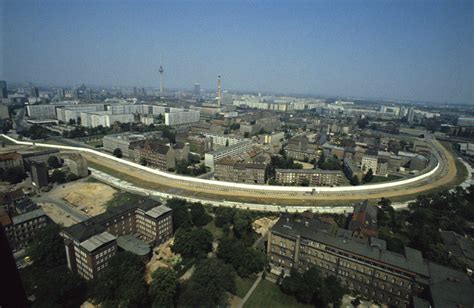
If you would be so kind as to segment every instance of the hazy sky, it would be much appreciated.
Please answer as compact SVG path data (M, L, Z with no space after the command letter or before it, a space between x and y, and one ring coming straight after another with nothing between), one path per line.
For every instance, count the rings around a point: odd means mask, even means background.
M161 53L165 72L165 87L191 88L196 81L204 88L216 87L216 75L223 75L223 89L234 89L370 97L379 97L433 101L474 103L474 1L331 1L309 2L287 1L216 1L79 1L8 1L0 0L0 20L1 53L0 80L61 84L91 84L137 86L155 86L159 83L158 70Z

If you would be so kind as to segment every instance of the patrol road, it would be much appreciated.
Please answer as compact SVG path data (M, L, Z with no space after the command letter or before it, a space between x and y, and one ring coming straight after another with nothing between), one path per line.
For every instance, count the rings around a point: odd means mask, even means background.
M80 151L93 168L112 175L117 178L125 180L137 186L155 190L167 193L171 192L177 196L188 196L219 200L242 202L287 205L318 205L318 201L344 202L365 199L378 199L382 197L391 198L402 196L410 196L426 192L441 187L451 187L456 177L456 167L455 160L451 153L432 137L425 139L433 150L432 154L436 157L436 162L417 176L397 181L357 186L316 187L282 186L259 185L225 182L183 176L157 170L104 153L91 149L81 147L19 141L4 135L2 136L18 144L31 145L42 147L57 148L64 151Z

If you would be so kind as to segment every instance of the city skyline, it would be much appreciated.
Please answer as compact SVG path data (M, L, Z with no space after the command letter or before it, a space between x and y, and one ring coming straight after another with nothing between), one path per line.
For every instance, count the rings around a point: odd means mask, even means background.
M51 2L21 1L17 3L6 1L1 3L4 19L3 60L0 78L10 83L29 80L43 84L87 84L159 87L159 68L162 63L165 70L164 87L191 89L196 81L205 89L215 88L217 75L223 75L223 89L284 93L315 94L323 95L457 103L473 103L473 63L471 53L473 46L472 6L467 1L420 3L398 2L373 2L299 3L298 7L292 7L284 1L272 6L269 2L247 3L240 8L235 2L215 3L191 3L141 2L136 4L122 0L112 6L105 2Z

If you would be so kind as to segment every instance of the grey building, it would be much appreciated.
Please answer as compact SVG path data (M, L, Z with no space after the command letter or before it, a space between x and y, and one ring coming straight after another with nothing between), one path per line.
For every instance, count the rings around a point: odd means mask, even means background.
M39 189L45 186L48 186L49 182L48 173L48 168L45 163L41 163L33 162L31 165L31 178L33 186L34 186Z
M1 99L6 98L8 98L7 86L6 81L2 80L0 80L0 97Z

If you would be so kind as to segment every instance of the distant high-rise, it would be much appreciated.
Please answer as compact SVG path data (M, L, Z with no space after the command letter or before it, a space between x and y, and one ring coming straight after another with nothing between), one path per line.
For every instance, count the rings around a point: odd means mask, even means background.
M87 100L91 100L92 98L92 93L91 89L86 89L85 93L85 97Z
M32 87L30 90L30 96L33 97L39 97L39 89L36 87Z
M6 81L2 80L0 82L0 98L8 98L7 87Z
M200 94L201 90L200 85L199 83L195 83L194 86L194 96L196 97L200 97Z
M63 88L59 88L58 90L57 88L57 95L59 100L63 100L65 96L65 93Z
M160 78L160 95L163 96L163 76L164 70L162 65L161 64L159 68Z

